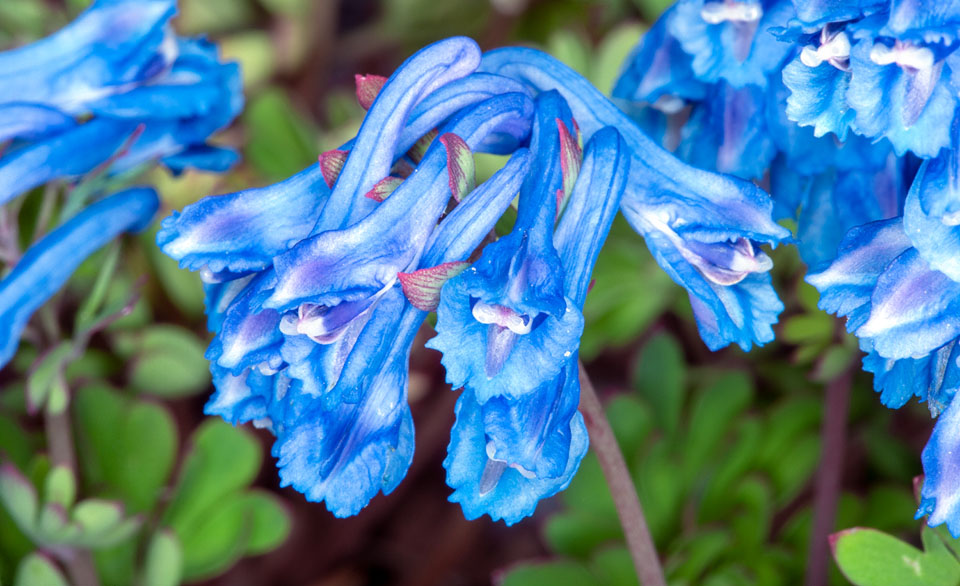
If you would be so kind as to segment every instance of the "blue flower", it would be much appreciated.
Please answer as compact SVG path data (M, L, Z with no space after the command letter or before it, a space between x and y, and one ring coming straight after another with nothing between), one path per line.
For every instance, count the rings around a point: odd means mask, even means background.
M878 11L887 4L887 0L792 0L799 21L808 27L819 28L829 23L834 23L855 20Z
M956 142L950 149L943 150L937 158L927 160L922 163L914 179L907 197L904 212L904 229L921 256L934 269L944 273L954 280L960 281L960 230L957 226L960 222L960 183L957 146ZM954 120L954 131L960 124L960 120Z
M625 62L625 68L612 90L613 97L634 102L643 102L668 112L673 112L687 100L698 101L706 98L708 85L696 77L691 67L692 58L685 52L676 38L668 33L668 24L677 8L673 6L664 13L643 36L640 42Z
M921 500L916 516L918 519L928 514L928 525L934 526L946 523L948 529L953 536L960 537L960 493L958 489L960 485L958 456L960 456L960 401L954 400L940 417L929 440L922 453L922 459L924 478L920 496Z
M668 32L679 41L685 52L692 56L692 69L700 81L711 83L722 80L737 88L750 84L765 87L767 74L777 70L791 46L774 36L772 28L785 26L794 13L792 5L784 0L679 0L673 14L668 17Z
M656 259L674 280L688 289L702 336L709 347L716 349L734 342L745 348L773 339L772 326L782 308L766 273L773 264L757 245L764 243L777 244L790 235L771 219L772 201L761 189L746 181L697 169L681 162L654 143L619 110L578 74L545 54L531 49L505 48L486 53L480 70L513 77L542 91L556 89L564 96L586 139L605 126L615 126L621 134L631 154L630 174L622 204L625 216L645 238Z
M889 19L881 33L890 36L901 39L915 39L933 43L943 40L952 41L956 39L960 25L960 5L952 1L926 0L890 0Z
M684 125L677 154L681 159L699 168L732 174L745 179L761 178L776 153L776 146L765 122L766 96L760 88L752 85L741 88L735 88L722 81L712 86L709 98L694 105L688 122Z
M847 93L850 82L850 64L851 38L842 28L825 26L822 30L817 46L805 45L783 68L782 77L784 85L791 91L787 99L785 112L787 117L801 126L812 126L815 136L820 137L833 132L841 141L846 140L848 131L855 117L855 113L847 102Z
M304 493L309 500L323 500L335 516L355 515L379 490L388 495L403 477L412 457L413 445L413 426L406 398L409 354L413 338L428 312L406 303L399 286L392 286L380 299L375 311L343 358L332 389L323 397L307 394L282 398L285 404L300 403L283 414L274 451L278 459L282 481ZM481 241L507 206L528 171L528 154L521 150L516 152L506 166L472 193L440 222L421 261L421 270L463 261ZM323 350L334 346L313 343L326 360L334 358Z
M30 316L64 285L76 268L89 256L123 232L141 230L150 222L159 204L156 192L146 188L133 188L108 197L91 205L51 232L29 248L13 269L0 283L0 322L4 338L0 351L0 366L5 365L13 356L18 346L21 334Z
M916 359L909 358L896 360L882 357L876 352L869 353L863 360L863 369L874 374L874 390L880 393L881 402L886 406L894 409L902 407L914 396L921 402L926 402L932 417L936 417L945 409L960 386L960 347L955 339L924 357Z
M427 345L442 352L448 382L455 388L471 386L481 404L493 396L504 394L516 397L531 391L557 374L563 364L555 357L576 352L583 325L581 312L563 294L563 274L560 260L552 244L552 234L564 180L561 159L562 132L574 126L568 109L557 92L548 92L538 97L531 147L536 164L521 189L518 215L512 233L487 246L478 262L445 285L437 313L437 335Z
M0 99L0 115L4 106L12 104L46 106L71 115L88 113L90 103L109 95L126 91L160 74L170 66L177 54L177 49L169 23L175 12L175 0L97 0L82 14L64 29L40 41L0 54L0 84L6 89ZM42 119L35 119L31 131L47 127Z
M514 401L501 410L492 410L503 398L493 399L486 413L469 390L464 391L455 405L456 421L451 432L451 439L444 465L447 471L447 484L455 489L449 500L460 504L467 519L475 519L486 514L494 520L503 519L509 526L532 514L540 500L565 489L569 484L588 448L588 438L582 417L569 399L578 396L577 367L575 360L563 369L560 389L554 380L526 398ZM487 425L500 425L503 418L508 420L532 416L554 416L560 421L573 410L565 425L550 420L550 428L544 429L542 420L537 427L527 427L531 435L549 431L546 457L552 462L562 464L562 468L547 475L537 475L537 470L529 470L507 460L505 455L498 455L496 445L488 439ZM567 403L555 411L550 409L554 405L542 403L566 398Z
M274 259L278 281L270 297L263 302L263 307L283 311L309 304L327 308L309 324L320 327L324 333L335 334L334 329L362 311L397 280L397 274L415 265L431 231L452 196L449 184L446 149L436 140L428 150L416 173L406 180L370 214L346 228L327 230L300 242ZM440 129L441 134L451 133L460 137L473 149L491 133L513 136L517 147L526 137L533 105L524 94L504 94L473 105ZM336 186L318 222L323 223L325 213L334 203ZM351 161L349 157L338 182L344 181L343 174Z
M85 104L86 112L94 114L92 118L82 123L61 120L52 125L56 115L49 115L43 132L34 137L35 141L17 141L0 159L0 203L56 178L76 179L109 162L111 173L118 173L154 160L164 161L174 172L190 166L222 172L237 159L232 151L204 144L210 135L229 124L243 107L239 70L236 64L224 64L219 61L216 46L203 40L180 40L173 43L179 50L177 61L158 76L113 95L101 96ZM16 116L24 108L0 107L0 116ZM48 111L31 104L26 109L35 114ZM18 129L17 136L31 136Z
M876 221L898 217L902 213L907 187L904 180L904 162L889 152L887 164L875 168L867 165L849 170L833 169L805 179L808 189L802 202L798 222L798 245L802 259L811 267L817 267L835 258L843 236L853 227Z
M403 477L413 454L413 425L406 399L407 366L412 340L427 312L406 302L398 272L431 273L438 267L462 264L493 226L529 172L529 153L519 146L529 132L532 104L517 83L484 73L466 76L475 44L462 38L439 43L411 59L380 91L356 140L344 145L345 165L331 177L322 163L278 185L202 201L165 221L157 242L186 267L201 271L207 283L208 324L217 334L208 353L217 390L205 410L234 422L252 421L271 430L277 437L274 449L283 483L303 492L309 500L323 501L336 516L354 515L378 492L390 493ZM284 263L298 253L297 243L337 237L343 245L337 267L350 267L359 274L323 272L324 279L361 278L378 271L384 280L374 294L328 306L299 299L284 308L262 308L262 302L276 295L281 272L300 265ZM437 224L451 196L464 196L454 177L451 143L514 153L503 169L473 191ZM449 118L413 173L378 204L358 190L358 182L380 182L423 133ZM359 194L363 200L330 212L334 199L347 200L346 193ZM337 229L318 229L336 211L347 225ZM397 245L396 256L387 255L391 233ZM350 238L362 232L358 227L369 229L366 242ZM348 255L353 245L355 265L341 264Z
M934 157L943 148L950 145L949 131L957 104L956 92L949 83L950 67L943 60L954 48L900 41L874 40L866 38L856 43L850 53L851 74L846 95L848 104L857 113L854 123L857 132L871 138L887 137L891 142L897 154L902 156L908 150L921 157Z
M465 386L456 408L457 417L444 465L447 470L447 484L455 489L449 500L460 503L468 520L486 514L495 520L502 519L509 525L533 513L538 502L567 487L586 452L588 440L582 416L577 411L579 400L578 360L576 353L550 356L550 348L542 348L543 355L561 365L559 373L520 398L502 394L480 402L471 384ZM592 269L617 210L620 195L624 188L629 165L629 157L626 147L616 130L609 128L598 131L587 145L582 168L563 216L552 238L562 260L564 293L575 307L582 308L588 290ZM450 295L452 283L443 289L443 296Z

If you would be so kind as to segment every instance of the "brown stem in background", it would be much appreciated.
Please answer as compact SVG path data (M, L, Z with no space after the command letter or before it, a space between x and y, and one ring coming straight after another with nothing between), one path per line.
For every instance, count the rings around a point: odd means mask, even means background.
M612 495L639 581L644 586L666 586L664 574L634 485L625 461L596 392L581 361L579 367L581 392L580 406L589 434L591 446L596 453Z
M805 586L825 586L828 580L829 560L829 549L828 538L834 529L837 505L841 488L843 465L843 457L846 441L846 427L848 416L850 391L854 372L853 367L849 367L829 382L826 388L825 411L821 432L822 441L820 465L817 474L813 510L813 523L809 547L805 582Z

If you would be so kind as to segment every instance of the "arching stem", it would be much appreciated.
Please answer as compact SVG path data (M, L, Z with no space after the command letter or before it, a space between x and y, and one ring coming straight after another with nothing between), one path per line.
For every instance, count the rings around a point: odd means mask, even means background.
M596 453L610 489L641 586L666 586L666 580L634 485L625 461L599 399L581 361L579 368L581 394L579 407L587 427L592 447Z

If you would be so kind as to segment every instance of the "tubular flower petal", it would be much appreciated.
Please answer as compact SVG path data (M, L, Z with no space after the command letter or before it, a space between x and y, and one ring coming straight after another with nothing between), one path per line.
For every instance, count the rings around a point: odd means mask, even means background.
M960 454L960 401L951 401L950 405L940 417L922 454L924 478L920 496L921 501L915 518L928 517L928 525L933 526L945 524L952 535L960 537L960 480L957 476L960 469L958 458Z
M533 49L508 48L491 51L484 56L481 70L510 76L542 91L555 89L563 95L586 138L606 125L616 126L632 155L629 178L622 205L625 216L646 239L657 260L673 279L687 288L691 295L702 336L709 347L716 349L734 341L745 348L773 339L772 325L783 307L764 274L748 275L768 271L772 263L755 245L765 243L776 244L788 237L790 232L774 223L771 217L772 202L766 194L751 183L698 169L684 164L652 142L629 119L579 75L547 55Z
M0 53L0 83L5 89L0 104L26 103L50 107L72 115L86 112L91 102L129 89L156 76L170 66L177 54L177 47L168 23L175 13L175 0L98 0L71 24L51 36L20 48Z
M710 83L722 80L737 88L749 85L766 86L766 75L777 69L790 48L789 44L781 41L772 33L771 28L785 25L793 15L792 5L785 2L762 2L754 0L682 0L676 4L676 12L668 19L668 32L680 42L685 52L692 56L691 66L699 80Z
M921 157L933 157L943 148L950 144L950 127L958 101L948 82L950 70L939 50L919 44L897 41L891 47L879 41L875 43L866 38L857 43L851 51L851 75L846 96L850 107L856 111L855 126L857 132L871 138L887 137L900 157L908 150Z
M0 366L5 365L12 357L19 343L20 335L31 315L61 288L77 267L89 256L123 232L141 230L150 222L159 204L156 192L146 188L133 188L108 197L91 205L30 247L13 269L0 283L0 318L5 338L0 349Z
M481 402L501 393L516 397L529 392L558 373L562 363L556 357L576 350L582 327L582 315L563 294L561 264L551 239L559 194L562 189L561 136L557 120L565 120L567 128L573 126L568 109L556 91L538 96L531 150L535 158L534 169L521 189L518 216L512 233L485 247L481 257L471 268L454 278L445 286L438 309L437 336L427 345L442 352L448 381L456 388L469 384Z
M451 197L446 151L440 142L435 142L418 168L418 173L407 180L370 215L347 229L323 232L298 244L275 259L279 283L270 298L265 301L264 307L287 310L307 302L333 308L344 302L348 303L371 298L396 281L397 273L407 269L417 262L431 230ZM459 118L449 123L443 130L460 136L471 148L492 132L514 133L519 143L527 133L532 106L524 94L504 94L471 107ZM337 185L344 180L342 173Z
M500 394L481 403L468 385L457 402L457 419L444 465L447 470L447 482L454 490L450 500L461 504L467 519L485 514L510 524L532 514L539 500L551 496L568 485L587 450L587 436L582 417L577 411L579 400L578 359L575 353L554 358L563 363L559 374L520 398ZM615 129L607 128L597 133L587 145L583 165L567 209L554 235L554 242L563 261L565 295L581 308L587 294L592 268L617 210L619 197L624 188L629 162L626 146Z

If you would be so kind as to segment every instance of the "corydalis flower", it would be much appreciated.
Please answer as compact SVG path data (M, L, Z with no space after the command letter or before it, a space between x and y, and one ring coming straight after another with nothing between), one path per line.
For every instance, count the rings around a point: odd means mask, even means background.
M231 122L243 106L239 68L234 64L221 62L215 45L202 39L177 39L161 25L173 14L173 2L98 2L78 21L54 36L27 47L0 54L0 62L8 55L13 63L33 54L52 71L9 67L5 79L7 105L0 100L0 139L15 139L0 159L0 202L4 202L39 185L57 178L76 179L106 165L112 175L158 159L175 173L190 167L222 172L237 160L234 151L205 144L209 136ZM77 83L94 83L97 74L117 70L118 80L108 78L96 82L105 86L96 91L77 90L84 99L62 104L58 100ZM63 64L49 55L59 55L65 45L84 57L74 69L59 69ZM106 37L112 25L122 32L114 47ZM79 39L86 39L92 44L76 47ZM135 76L126 69L139 65Z
M389 288L350 349L333 388L323 397L301 397L301 405L294 409L294 417L285 414L275 447L282 482L296 487L311 500L322 500L336 516L355 515L379 491L390 493L405 473L413 453L413 424L406 397L409 355L414 337L427 314L425 309L407 303L398 284ZM418 284L407 283L403 289L409 296L418 287L420 301L430 296L427 289L439 290L439 283L429 284L432 268L462 264L486 234L509 203L528 170L528 155L524 149L516 152L505 167L471 193L440 223L424 253L417 273L428 273ZM343 400L330 401L332 396Z
M771 267L769 260L757 247L763 243L776 244L789 236L788 231L774 223L771 217L772 201L761 189L746 181L694 168L681 162L654 143L619 110L578 74L545 54L530 49L508 48L492 51L484 56L483 70L514 77L540 90L557 89L568 102L584 136L588 138L605 125L616 126L631 153L630 175L623 200L622 209L635 228L646 237L648 245L658 262L675 281L688 289L702 337L710 348L716 349L734 342L746 348L773 340L772 326L782 308L766 273Z
M91 205L30 247L0 284L0 320L4 337L0 350L0 366L5 365L14 355L22 332L32 314L66 283L69 277L86 258L122 233L139 231L147 226L160 204L155 191L145 188L133 188L108 197Z
M0 54L0 84L6 88L0 99L0 118L8 107L18 107L22 113L36 112L30 130L35 133L50 127L44 114L51 110L73 115L88 112L90 103L115 93L126 91L160 74L171 65L178 51L168 22L175 13L175 0L97 0L73 22L58 32L40 41ZM14 137L0 135L0 140Z
M538 501L566 488L586 451L588 440L582 416L578 413L579 389L577 352L568 355L552 355L561 368L558 373L524 396L512 397L506 394L480 400L471 385L465 386L456 408L457 418L444 464L447 469L447 483L455 490L450 499L461 504L468 519L485 514L511 524L533 513ZM592 269L617 210L629 168L629 153L619 134L612 127L597 132L587 145L582 168L565 211L553 235L553 242L560 257L563 273L563 293L575 308L582 308L588 290ZM454 287L452 282L444 288L442 296L449 295ZM544 358L551 357L544 348Z
M569 355L576 351L583 324L581 312L563 293L563 269L551 240L558 207L565 200L564 181L571 185L580 162L579 147L566 129L574 127L569 111L557 92L548 92L538 97L531 147L535 166L520 191L518 217L510 234L487 246L479 260L445 286L438 310L437 335L427 345L442 352L448 382L455 388L469 386L481 403L493 396L505 394L516 397L531 391L558 373L562 363L556 356Z

